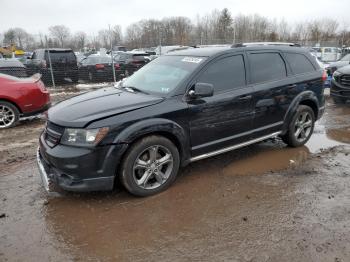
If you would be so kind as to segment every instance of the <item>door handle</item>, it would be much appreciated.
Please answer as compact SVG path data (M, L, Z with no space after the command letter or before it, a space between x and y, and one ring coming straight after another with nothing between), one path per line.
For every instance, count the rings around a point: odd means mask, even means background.
M241 96L240 95L239 100L250 100L252 97L252 95L242 95L244 96Z

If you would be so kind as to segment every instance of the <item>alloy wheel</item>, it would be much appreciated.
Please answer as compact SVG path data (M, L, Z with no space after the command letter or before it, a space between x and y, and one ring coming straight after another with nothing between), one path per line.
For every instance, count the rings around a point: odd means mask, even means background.
M16 116L15 117L15 112L9 107L5 105L0 105L0 128L5 128L10 126L14 123Z
M133 166L133 176L135 181L138 186L144 189L154 189L159 187L167 181L173 169L173 165L174 161L171 152L166 147L159 145L156 145L149 147L140 153L136 159Z
M313 123L312 117L310 113L305 111L300 113L295 122L295 130L294 135L298 142L302 142L306 140L309 136L311 132Z

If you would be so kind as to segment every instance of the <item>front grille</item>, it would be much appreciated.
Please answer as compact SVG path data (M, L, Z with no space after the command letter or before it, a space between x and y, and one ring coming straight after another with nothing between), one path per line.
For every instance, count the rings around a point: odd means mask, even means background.
M344 86L349 86L350 88L350 75L342 75L339 80L340 84Z
M48 121L44 132L45 141L49 147L53 147L57 145L59 142L64 132L64 128Z

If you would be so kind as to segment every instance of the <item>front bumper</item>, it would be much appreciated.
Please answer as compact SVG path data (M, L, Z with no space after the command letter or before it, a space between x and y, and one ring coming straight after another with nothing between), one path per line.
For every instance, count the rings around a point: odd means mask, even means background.
M122 155L125 151L127 146L126 144L104 146L93 148L81 148L62 145L59 144L52 148L47 145L42 134L41 136L37 156L37 164L44 187L49 192L54 192L59 188L69 191L83 192L94 191L105 191L113 189L116 174Z
M54 192L55 190L53 181L50 177L50 176L47 172L44 166L42 158L40 154L40 149L38 148L36 156L37 163L39 171L40 176L44 187L47 192Z
M333 80L332 80L331 84L330 95L336 97L347 99L350 99L350 87L346 87L340 84Z

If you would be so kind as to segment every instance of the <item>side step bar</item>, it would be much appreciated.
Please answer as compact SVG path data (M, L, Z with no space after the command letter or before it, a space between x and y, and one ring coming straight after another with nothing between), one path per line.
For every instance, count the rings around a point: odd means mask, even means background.
M279 131L262 137L247 141L247 142L242 143L228 147L215 151L201 155L191 158L190 161L191 162L197 161L227 152L240 148L259 142L260 142L267 139L275 137L281 134L282 132L283 131Z

